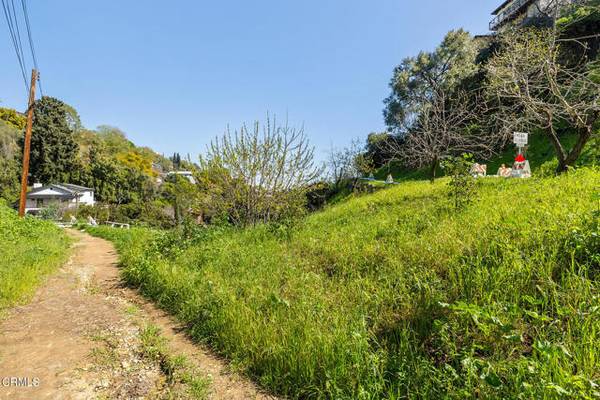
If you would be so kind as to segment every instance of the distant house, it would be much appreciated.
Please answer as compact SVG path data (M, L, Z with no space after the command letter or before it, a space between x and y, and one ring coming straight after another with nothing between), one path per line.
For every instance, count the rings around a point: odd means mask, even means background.
M194 177L192 172L190 171L172 171L167 173L167 176L178 175L188 179L189 182L195 185L196 184L196 180Z
M26 213L36 214L41 210L55 204L61 209L73 209L83 205L95 205L94 193L93 189L71 184L53 184L45 186L35 183L33 189L27 194L26 201Z
M512 25L521 25L526 24L530 21L541 18L551 21L553 20L557 8L576 2L578 0L506 0L491 14L495 16L490 23L490 30L495 31L501 31L506 27Z

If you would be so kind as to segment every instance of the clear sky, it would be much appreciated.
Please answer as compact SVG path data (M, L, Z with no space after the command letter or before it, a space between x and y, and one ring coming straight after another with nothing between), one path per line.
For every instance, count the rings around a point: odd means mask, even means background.
M120 127L137 145L145 145L168 155L176 151L196 158L213 136L223 133L228 123L233 129L245 121L263 120L268 110L282 119L288 114L291 124L304 125L321 159L331 146L343 146L356 137L364 138L369 132L384 130L382 110L393 68L405 57L434 48L448 30L463 27L474 34L486 34L491 12L502 0L306 0L134 1L28 0L30 16L44 93L61 99L78 109L85 127L92 128L104 124ZM0 105L24 110L27 96L3 17L0 32Z

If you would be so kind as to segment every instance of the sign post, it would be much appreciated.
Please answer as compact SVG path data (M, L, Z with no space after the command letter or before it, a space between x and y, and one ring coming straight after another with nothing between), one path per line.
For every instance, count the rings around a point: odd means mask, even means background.
M513 167L513 177L528 178L531 176L531 172L528 161L526 159L523 153L523 149L528 145L528 133L520 132L514 132L513 140L514 144L518 147L518 154L515 160L515 163Z
M518 132L514 132L513 141L517 146L520 150L528 144L528 133Z

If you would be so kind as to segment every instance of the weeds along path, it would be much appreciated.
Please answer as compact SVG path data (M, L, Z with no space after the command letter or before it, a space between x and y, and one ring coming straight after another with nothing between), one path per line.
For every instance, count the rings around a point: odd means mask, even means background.
M71 259L38 290L32 302L27 305L14 308L0 323L0 399L135 399L175 398L248 399L266 399L271 397L258 391L252 383L229 371L225 362L192 343L185 335L182 329L160 310L144 300L133 290L123 286L119 278L118 257L110 242L71 230L68 234L76 239ZM9 378L21 378L18 382Z

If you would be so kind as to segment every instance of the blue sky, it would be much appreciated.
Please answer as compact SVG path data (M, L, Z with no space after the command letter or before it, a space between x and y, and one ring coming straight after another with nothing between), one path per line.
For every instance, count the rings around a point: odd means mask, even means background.
M169 2L152 0L134 1L29 0L28 4L44 92L70 104L78 110L85 126L91 128L104 124L120 127L136 144L149 146L162 153L190 153L194 160L213 136L223 133L228 123L233 129L245 121L264 119L268 110L281 119L288 115L291 124L304 126L321 159L332 146L344 146L354 138L364 138L369 132L383 130L382 101L388 94L388 83L393 69L403 58L436 47L448 30L463 27L475 34L486 33L491 12L501 0L303 0L207 1L177 0ZM0 106L25 109L27 97L5 23L1 18L0 43Z

